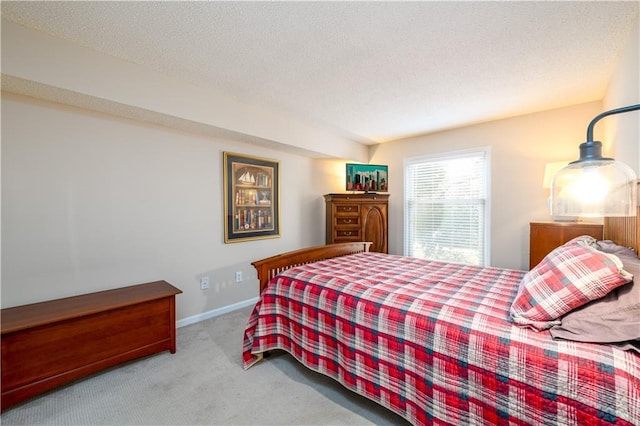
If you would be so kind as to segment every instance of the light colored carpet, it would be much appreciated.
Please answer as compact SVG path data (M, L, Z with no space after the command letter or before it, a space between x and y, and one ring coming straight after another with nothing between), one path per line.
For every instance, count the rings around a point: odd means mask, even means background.
M332 425L407 424L405 420L365 398L349 391L333 380L307 369L286 353L278 352L245 371L241 365L241 356L243 331L251 309L246 308L178 329L177 335L178 345L177 353L172 355L167 352L144 358L94 375L27 401L2 413L0 420L3 425Z

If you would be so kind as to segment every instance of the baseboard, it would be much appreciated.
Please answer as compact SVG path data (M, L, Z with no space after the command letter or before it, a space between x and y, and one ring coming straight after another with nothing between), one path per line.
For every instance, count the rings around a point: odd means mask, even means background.
M192 324L212 318L243 308L254 305L260 299L257 297L250 299L230 305L215 309L196 315L179 320L176 323L177 328L178 328Z

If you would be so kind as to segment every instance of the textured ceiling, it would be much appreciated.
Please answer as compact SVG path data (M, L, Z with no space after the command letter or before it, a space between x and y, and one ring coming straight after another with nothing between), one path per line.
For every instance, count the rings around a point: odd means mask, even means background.
M2 18L145 67L192 84L224 93L228 97L318 125L333 132L364 143L380 142L469 124L602 99L619 56L640 16L638 1L606 2L230 2L2 2Z

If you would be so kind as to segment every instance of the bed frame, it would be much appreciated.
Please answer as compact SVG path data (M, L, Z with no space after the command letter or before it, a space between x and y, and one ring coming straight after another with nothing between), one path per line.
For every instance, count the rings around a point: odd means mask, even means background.
M256 268L260 286L260 295L272 277L279 273L292 267L317 261L361 252L368 252L371 242L350 242L325 245L301 249L281 254L251 263ZM638 215L634 217L627 217L605 218L604 223L604 239L611 240L620 245L633 248L636 252L640 254L640 207L638 207Z
M372 242L349 242L347 243L340 243L318 246L296 250L253 262L252 265L256 268L260 286L260 295L271 278L283 271L293 267L318 261L331 258L369 251Z
M640 256L640 207L638 207L637 217L628 217L606 218L604 220L604 239L613 241L619 245L633 248Z

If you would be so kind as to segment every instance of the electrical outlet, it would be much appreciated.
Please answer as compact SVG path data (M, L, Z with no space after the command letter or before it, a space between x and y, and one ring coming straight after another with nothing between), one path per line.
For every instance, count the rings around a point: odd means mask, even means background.
M235 274L235 282L238 283L243 281L242 271L237 271Z
M209 288L209 277L201 277L200 280L200 286L201 290L205 290Z

